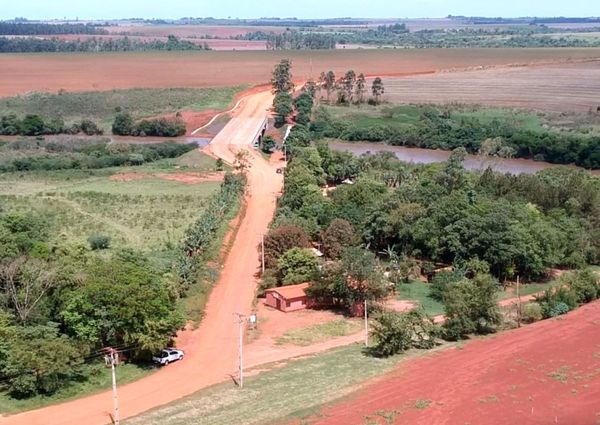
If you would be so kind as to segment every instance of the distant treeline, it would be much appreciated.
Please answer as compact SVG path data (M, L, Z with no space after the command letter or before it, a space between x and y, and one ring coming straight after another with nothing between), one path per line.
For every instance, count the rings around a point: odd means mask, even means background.
M83 133L87 135L100 135L104 133L93 121L85 119L77 123L67 126L61 118L45 119L38 115L31 114L25 116L22 120L13 114L4 116L0 116L0 135L13 135L34 136L58 134L76 134Z
M184 41L174 36L170 35L167 41L156 40L146 41L133 40L128 37L113 39L92 38L83 40L76 40L68 41L55 38L48 39L32 37L24 38L12 38L0 37L0 53L26 53L49 52L109 52L132 51L180 51L203 50L210 50L207 44L199 45L188 41Z
M205 18L199 18L185 17L177 20L153 19L145 20L139 18L139 22L155 25L203 25L236 26L242 25L245 26L266 26L289 27L313 27L333 25L367 25L370 21L350 18L314 19L307 20L294 18L278 18L274 17L270 18L250 19L217 19L209 17Z
M600 17L525 17L513 18L491 17L477 17L455 16L450 15L448 18L465 22L477 25L496 24L509 25L521 24L519 25L528 24L546 24L569 23L600 23Z
M104 29L91 24L53 24L31 23L21 23L1 22L0 20L0 35L49 35L72 34L106 35L109 32Z
M129 136L136 136L175 137L184 135L186 132L186 126L184 121L179 118L170 119L166 118L147 119L135 122L132 117L128 112L122 112L117 114L112 126L112 131L114 135Z

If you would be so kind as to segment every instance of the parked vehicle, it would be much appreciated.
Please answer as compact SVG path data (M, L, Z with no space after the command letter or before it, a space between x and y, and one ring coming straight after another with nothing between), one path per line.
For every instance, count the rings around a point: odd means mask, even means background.
M158 353L153 355L152 359L154 363L160 364L161 366L165 366L174 361L181 360L184 358L184 351L173 348L167 348Z

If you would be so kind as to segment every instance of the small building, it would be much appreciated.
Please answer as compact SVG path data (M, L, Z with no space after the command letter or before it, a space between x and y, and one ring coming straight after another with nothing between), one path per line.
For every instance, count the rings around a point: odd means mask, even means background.
M305 291L309 285L308 283L303 283L301 284L285 286L269 289L265 291L267 305L284 312L289 312L304 309L308 307L310 303L310 300Z

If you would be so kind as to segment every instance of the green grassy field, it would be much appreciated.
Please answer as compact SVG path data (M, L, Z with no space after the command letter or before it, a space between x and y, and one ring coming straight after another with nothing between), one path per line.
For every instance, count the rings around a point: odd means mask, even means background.
M333 350L321 355L291 361L287 364L245 379L243 389L239 389L229 382L214 386L167 406L159 408L125 422L126 424L197 425L243 425L284 423L288 420L299 420L317 412L322 405L350 394L361 382L384 374L402 361L426 353L425 351L412 351L404 354L383 359L371 357L363 354L361 345L354 345L349 347Z
M400 127L417 124L423 111L427 110L428 106L414 105L382 105L377 107L367 106L356 107L334 106L325 106L326 110L335 118L350 121L359 128L377 125L388 125L394 127ZM479 107L462 105L456 105L450 109L451 117L457 121L463 118L474 118L483 123L488 123L495 119L505 122L509 122L526 130L539 131L543 130L541 118L536 114L512 109Z
M180 243L184 231L199 216L206 201L221 186L219 181L188 184L156 177L157 173L182 172L174 167L178 160L169 160L142 167L126 167L98 170L79 170L27 173L9 173L0 175L0 201L6 211L33 211L48 218L51 223L53 241L71 244L87 245L87 238L92 235L99 234L111 237L113 247L118 248L130 247L147 253L168 250ZM214 160L199 153L195 154L196 162L214 170ZM111 174L129 174L142 177L125 181L111 179Z
M90 370L89 379L61 389L51 396L37 396L32 398L19 400L10 397L5 393L0 393L0 413L13 414L23 411L30 410L73 399L105 390L112 385L112 381L110 368L106 368L103 363L96 363L84 366ZM118 366L117 371L119 384L125 384L139 379L152 373L158 369L150 365L144 366L129 364L122 364Z
M117 108L129 111L135 119L170 113L185 109L200 111L209 109L222 110L227 108L231 104L236 93L243 90L245 86L210 88L133 89L91 92L64 93L60 94L36 93L0 99L0 115L6 115L12 113L22 116L26 114L38 114L44 117L62 117L67 124L86 118L94 121L106 130L110 128Z
M409 300L418 302L427 314L431 316L439 315L444 313L444 308L442 303L430 297L429 298L430 288L430 284L416 281L409 283L402 283L397 286L397 294L396 298L400 300Z

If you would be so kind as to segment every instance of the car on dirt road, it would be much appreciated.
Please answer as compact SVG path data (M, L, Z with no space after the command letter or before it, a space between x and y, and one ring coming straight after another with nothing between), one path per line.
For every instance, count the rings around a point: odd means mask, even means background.
M173 348L167 348L162 350L158 353L153 355L152 359L154 363L156 363L162 366L165 366L174 361L181 360L184 358L184 351Z

